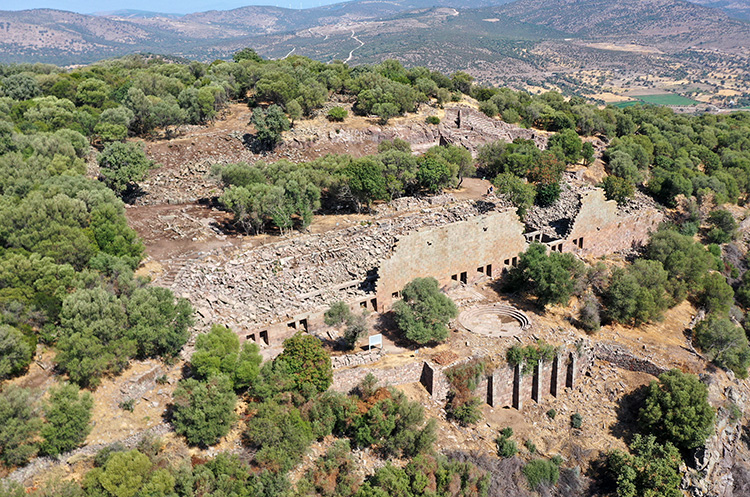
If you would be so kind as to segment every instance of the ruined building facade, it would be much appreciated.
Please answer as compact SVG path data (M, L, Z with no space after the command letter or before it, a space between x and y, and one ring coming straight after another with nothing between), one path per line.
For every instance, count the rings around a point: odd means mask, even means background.
M425 200L402 199L419 205L403 215L374 216L371 221L319 234L302 234L252 249L225 248L206 253L186 263L170 287L192 301L203 324L221 323L231 327L242 339L256 341L269 357L278 351L283 340L300 330L308 330L321 324L324 311L334 302L343 300L356 309L363 308L380 312L388 310L405 284L417 277L434 276L441 285L470 283L484 277L496 278L507 268L517 263L519 254L533 241L545 243L551 250L595 257L635 248L644 243L662 220L662 213L650 206L620 209L614 201L606 200L602 189L590 189L576 194L577 211L573 212L564 230L528 230L510 207L488 202L456 202L449 195Z

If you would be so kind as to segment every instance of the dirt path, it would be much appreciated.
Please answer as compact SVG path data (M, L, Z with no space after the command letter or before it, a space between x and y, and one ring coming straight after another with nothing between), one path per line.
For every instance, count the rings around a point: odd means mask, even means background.
M353 53L360 48L366 44L360 40L355 34L355 30L352 30L352 33L351 38L355 40L360 43L360 46L355 48L351 50L348 57L343 63L347 63L352 60L353 56Z

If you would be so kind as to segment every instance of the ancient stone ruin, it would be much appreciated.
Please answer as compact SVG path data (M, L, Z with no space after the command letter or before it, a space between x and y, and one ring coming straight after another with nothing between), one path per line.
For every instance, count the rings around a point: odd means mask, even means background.
M345 128L322 135L315 134L312 140L306 141L295 139L295 147L311 147L320 146L321 141L333 143L377 143L398 138L408 141L415 152L423 152L433 146L451 144L465 147L475 156L479 146L499 140L505 141L509 143L518 138L533 140L539 148L544 149L547 145L547 135L543 132L525 128L487 117L484 113L465 105L446 106L444 118L438 126L421 123L394 124L386 128L372 126L362 129L351 129Z
M450 195L419 200L405 199L393 203L369 221L317 234L299 234L255 248L226 247L198 254L157 284L168 286L195 304L201 324L221 323L231 327L242 339L256 341L268 356L274 356L283 340L299 330L308 330L322 323L322 313L333 303L342 299L354 309L363 308L381 312L388 310L405 284L417 277L433 276L444 286L466 284L497 277L507 268L517 264L519 254L533 241L545 243L551 250L595 257L620 251L628 251L644 243L664 216L650 204L619 208L615 202L606 200L602 189L588 188L567 192L576 206L564 224L555 215L547 216L547 225L540 213L535 213L526 226L504 200L456 202ZM405 213L399 211L403 204L409 205Z

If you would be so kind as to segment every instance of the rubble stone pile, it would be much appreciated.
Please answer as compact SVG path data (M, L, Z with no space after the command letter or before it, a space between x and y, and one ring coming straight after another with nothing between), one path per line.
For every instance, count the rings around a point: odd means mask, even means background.
M321 310L338 300L351 301L374 292L378 265L391 254L398 236L427 227L440 226L471 218L494 208L494 204L483 202L462 202L425 208L399 216L387 217L382 214L358 225L318 234L297 234L287 239L252 249L240 249L225 247L201 254L196 258L185 262L169 286L177 293L189 298L206 323L220 322L239 329L250 329L260 325L281 321L303 313ZM426 205L432 200L415 200Z

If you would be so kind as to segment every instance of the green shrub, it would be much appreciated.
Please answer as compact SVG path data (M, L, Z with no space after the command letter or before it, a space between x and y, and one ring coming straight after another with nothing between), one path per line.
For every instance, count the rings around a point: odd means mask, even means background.
M554 486L557 482L559 478L559 466L550 460L542 459L535 459L526 464L522 469L522 471L528 482L529 486L532 490L536 490L543 486Z
M365 309L361 314L351 315L347 321L347 326L344 332L344 340L349 347L353 349L357 342L367 336L369 331L367 324L367 312Z
M440 123L440 118L436 116L428 116L425 120L427 124L436 125Z
M605 191L605 195L608 200L615 200L620 205L625 204L629 198L633 196L635 189L634 185L630 180L611 175L605 178L602 185Z
M220 438L228 433L235 419L234 411L236 399L231 380L222 375L210 376L205 382L192 379L181 380L173 394L173 406L172 423L177 433L184 436L190 444L207 446L216 444Z
M397 496L407 497L426 496L466 496L487 497L490 483L490 475L485 471L478 468L472 463L449 460L443 456L424 454L416 457L403 468L397 467L389 463L384 467L376 471L372 478L363 484L355 495L359 497L374 497Z
M272 401L268 401L263 403L250 406L250 411L256 411L248 423L245 433L245 440L252 446L258 448L255 458L261 467L274 471L287 471L299 462L313 439L313 434L311 424L303 419L298 409L291 406L284 406Z
M348 115L348 111L341 107L334 107L329 110L327 117L328 120L334 122L343 122Z
M709 224L713 227L708 231L708 238L711 242L719 244L728 243L736 237L738 225L731 213L723 209L719 209L710 213L708 219Z
M40 433L44 439L41 445L42 452L49 455L57 455L73 449L81 445L85 440L91 429L90 423L92 414L93 398L89 392L81 393L75 385L69 384L64 384L50 389L49 398L45 407L45 423Z
M541 360L547 362L551 362L554 358L557 352L556 348L548 344L542 340L538 340L536 345L528 345L523 347L515 345L509 348L506 352L506 359L509 364L514 367L518 365L523 365L522 373L527 374L532 373L537 364Z
M682 478L679 468L682 461L678 450L669 442L663 445L656 442L656 438L651 435L645 437L637 433L630 445L630 454L619 451L610 452L607 458L607 466L612 480L616 483L618 496L625 497L655 496L672 497L679 497L684 494L678 489Z
M529 439L527 439L524 443L525 446L531 455L535 454L537 450L536 445Z
M456 401L457 396L454 395L451 401L447 406L446 411L449 417L454 419L464 426L474 424L482 418L482 413L480 408L482 401L477 397L472 397L462 402Z
M740 421L743 415L742 409L735 403L731 403L728 408L729 418L730 422L734 424Z
M241 346L237 335L228 328L220 325L214 325L208 333L201 334L197 337L195 350L190 360L192 369L199 379L206 379L218 375L223 375L231 381L233 388L238 389L246 388L254 382L259 374L262 358L257 344L246 342Z
M584 275L585 267L583 263L575 258L574 254L554 252L548 254L548 246L538 242L533 242L524 253L520 254L518 266L511 269L508 275L506 286L509 291L525 290L537 297L537 303L543 307L552 304L561 304L566 305L578 286L578 282Z
M671 302L666 288L671 283L668 273L659 261L639 259L625 269L617 268L613 271L610 285L604 297L606 304L608 317L614 321L635 326L660 318Z
M659 381L651 382L643 405L639 412L639 421L644 430L654 435L663 441L672 443L679 449L689 450L700 447L713 432L715 416L715 412L708 402L708 389L695 375L683 373L677 369L659 375Z
M101 467L105 465L110 456L114 453L120 452L124 452L128 449L122 444L117 442L103 448L99 450L94 458L94 467Z
M34 352L28 342L20 331L16 328L5 325L0 325L0 380L17 374L24 370L30 363Z
M119 403L120 410L121 409L131 412L134 412L135 403L135 399L129 399Z
M551 419L555 419L557 413L555 409L551 409L547 411L546 415Z
M331 305L331 306L324 314L324 322L330 326L338 326L348 321L352 314L348 305L342 301L338 301Z
M453 301L441 292L436 279L429 277L427 278L417 278L406 285L402 291L402 299L394 304L394 311L396 324L401 332L410 340L420 345L445 341L448 335L447 323L458 315L458 311Z
M747 378L750 365L750 347L745 331L736 325L728 318L718 318L710 315L709 318L702 321L697 325L694 331L694 339L695 343L713 363L720 367L732 370L738 378Z
M560 185L556 182L551 183L546 183L538 184L536 188L536 195L535 202L540 206L545 207L553 205L559 199L560 193Z
M312 335L298 333L283 342L283 351L274 362L282 363L295 380L297 390L302 391L309 386L320 392L326 391L331 384L333 376L330 354L324 349L320 340Z
M721 273L715 272L706 275L703 280L703 289L698 297L698 301L705 309L707 314L716 313L723 314L727 314L734 302L734 292L731 286L727 282L725 277Z
M528 210L533 204L537 193L535 185L525 181L521 178L509 172L505 172L497 175L493 181L493 183L499 194L506 195L512 204L516 207L516 211L519 216L523 218Z
M424 408L417 402L409 401L402 392L392 389L380 392L387 394L364 412L352 414L351 422L345 429L357 447L366 447L379 444L381 451L385 454L409 457L430 450L436 440L435 427L435 419L424 423Z
M516 442L505 437L498 437L496 440L498 455L503 458L508 458L512 457L516 455L518 451Z
M582 425L583 421L582 417L579 413L575 412L571 417L571 426L576 429L580 429Z
M34 406L35 401L29 390L16 387L12 385L7 385L0 392L0 417L3 421L0 425L0 460L5 466L23 465L38 453L38 437L42 422Z
M134 143L113 142L107 145L98 158L101 173L105 180L105 184L117 194L122 195L135 183L143 179L146 173L155 164L146 155L142 147Z

